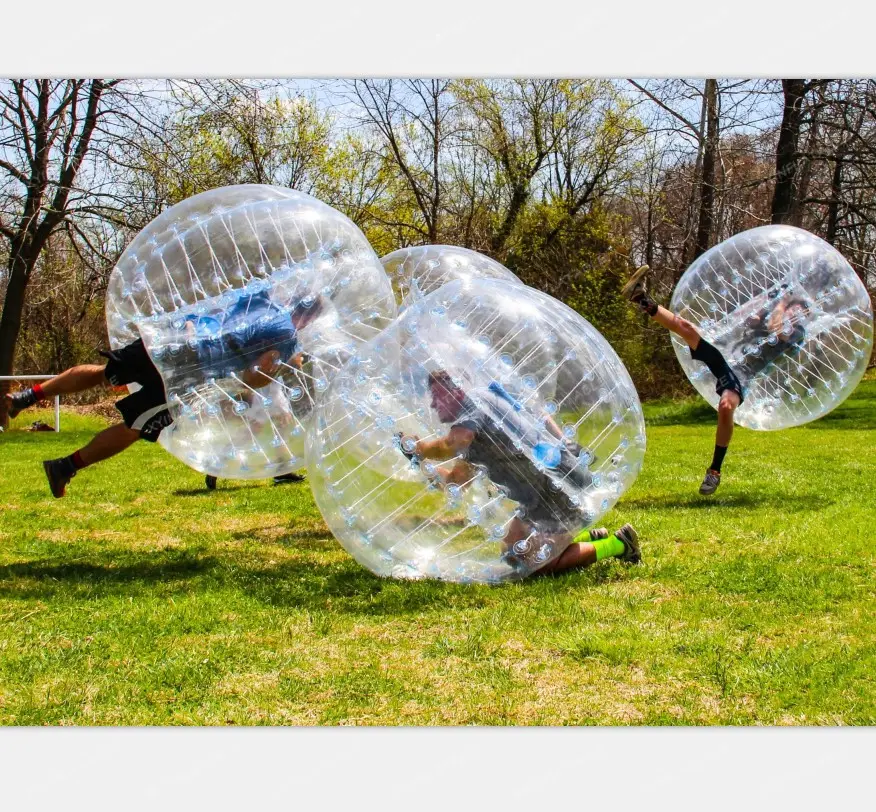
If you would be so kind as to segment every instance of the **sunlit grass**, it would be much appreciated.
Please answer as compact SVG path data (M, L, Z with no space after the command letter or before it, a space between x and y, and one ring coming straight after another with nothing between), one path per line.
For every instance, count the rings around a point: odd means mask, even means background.
M63 414L61 435L14 430L49 413L28 413L0 438L0 721L13 724L874 724L874 574L876 381L867 381L843 407L810 426L772 434L737 430L720 490L710 500L695 493L711 454L715 412L697 400L648 406L648 450L642 474L605 523L634 522L644 541L645 564L634 569L610 562L576 573L497 588L379 580L358 566L329 536L305 484L274 487L268 483L221 482L216 492L205 491L201 477L148 443L75 477L62 501L50 497L39 461L74 450L102 425L99 420Z

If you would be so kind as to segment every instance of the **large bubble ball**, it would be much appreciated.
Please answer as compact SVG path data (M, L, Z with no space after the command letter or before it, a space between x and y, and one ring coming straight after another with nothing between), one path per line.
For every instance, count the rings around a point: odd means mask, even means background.
M304 439L314 407L335 371L367 341L394 319L397 309L390 283L367 239L347 217L320 201L290 189L261 185L241 185L216 189L194 196L166 210L140 233L124 252L110 278L107 299L107 320L111 346L116 349L141 338L164 382L173 423L160 434L161 445L184 462L207 475L238 478L262 478L291 472L304 466Z
M411 304L394 323L357 352L330 384L327 396L316 405L316 422L306 444L311 486L324 519L346 550L377 575L404 578L430 578L462 582L497 582L525 577L558 557L577 534L607 512L638 475L645 450L645 430L640 404L630 376L610 346L586 320L556 299L524 286L491 279L456 280Z
M740 233L707 251L690 266L679 282L672 297L671 310L697 327L702 336L720 350L746 389L744 403L734 412L737 424L753 429L774 430L803 424L823 416L842 402L856 387L867 368L873 346L873 318L871 302L863 284L840 252L813 234L791 226L764 226ZM716 379L701 363L692 360L688 346L673 334L673 344L686 375L707 401L717 407Z
M426 245L399 249L380 259L389 277L401 306L406 306L416 298L430 293L450 281L483 278L493 278L522 284L517 276L498 262L474 250L449 245Z

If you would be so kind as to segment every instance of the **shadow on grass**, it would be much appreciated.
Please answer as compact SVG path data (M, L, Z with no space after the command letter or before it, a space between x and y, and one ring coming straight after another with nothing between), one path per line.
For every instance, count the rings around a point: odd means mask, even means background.
M103 588L109 587L113 594L139 593L144 586L187 580L207 574L217 566L218 560L212 557L204 558L187 557L174 559L153 556L127 564L77 562L61 563L42 561L16 563L0 567L0 595L11 598L48 599L69 587L92 586Z
M333 546L337 544L330 531L324 528L309 528L295 529L294 525L283 535L270 535L277 528L270 526L231 533L231 539L238 541L266 541L286 547L293 548L302 546L316 549L325 545Z
M620 510L629 508L643 510L651 510L673 508L687 509L752 508L767 506L774 506L785 512L792 511L819 511L833 504L835 500L826 498L823 494L813 493L790 496L785 494L741 493L737 494L732 493L718 496L703 496L696 494L690 496L666 495L657 495L635 499L623 500L619 505Z
M204 486L199 488L179 489L173 491L173 496L207 496L215 494L219 492L227 492L252 489L255 485L232 485L230 486L220 486L213 490L208 489Z
M663 401L646 404L644 408L646 422L646 426L665 426L690 425L715 423L717 419L717 411L704 400L699 398L675 402L669 402Z
M416 614L433 609L461 609L483 605L489 588L455 585L429 581L413 582L378 578L349 558L340 564L322 564L309 554L285 563L262 566L258 563L236 561L232 558L152 555L129 563L34 561L0 566L0 597L13 600L42 601L98 600L117 597L165 598L169 586L172 592L206 596L230 589L269 606L357 616L383 616Z

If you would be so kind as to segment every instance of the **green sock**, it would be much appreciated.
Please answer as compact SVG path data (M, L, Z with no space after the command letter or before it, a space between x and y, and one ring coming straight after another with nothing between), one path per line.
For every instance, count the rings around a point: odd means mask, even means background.
M597 561L601 561L605 558L618 556L623 554L625 549L623 542L613 534L606 539L591 542L596 550Z

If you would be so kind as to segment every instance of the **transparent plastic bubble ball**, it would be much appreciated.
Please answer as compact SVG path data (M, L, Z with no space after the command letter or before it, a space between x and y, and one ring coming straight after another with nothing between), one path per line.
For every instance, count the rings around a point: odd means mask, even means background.
M346 550L377 575L404 578L431 578L461 582L495 582L523 578L557 558L578 532L598 521L636 479L646 447L642 410L630 376L610 346L587 321L559 301L526 286L488 279L455 280L409 306L392 325L359 350L330 384L328 395L316 406L316 422L306 444L311 487L324 519Z
M481 278L492 278L522 284L518 277L498 262L478 252L461 247L442 245L427 245L400 249L380 258L389 277L401 306L405 307L416 298L430 293L448 282Z
M304 466L304 439L314 407L335 371L368 340L394 319L397 309L389 281L367 239L346 216L310 196L290 189L261 185L240 185L211 190L174 205L149 224L128 246L110 277L106 311L111 346L116 349L141 339L162 378L173 423L160 434L161 445L185 463L206 474L232 478L261 478L291 472Z
M861 380L871 356L873 341L873 317L870 299L863 284L840 252L813 234L791 226L763 226L737 235L705 252L682 276L671 300L671 310L697 327L703 337L719 349L746 389L744 403L735 411L735 422L751 429L774 430L803 424L823 416L845 400ZM707 401L717 407L716 379L703 364L692 360L687 345L673 334L673 344L686 375Z

